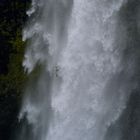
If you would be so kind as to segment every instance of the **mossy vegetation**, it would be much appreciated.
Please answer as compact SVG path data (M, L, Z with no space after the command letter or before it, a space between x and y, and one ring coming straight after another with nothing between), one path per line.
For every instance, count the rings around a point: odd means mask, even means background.
M30 0L1 0L0 5L0 140L9 140L11 131L16 123L17 115L19 110L21 98L22 96L24 84L26 80L27 77L23 70L22 63L24 54L25 46L25 42L22 41L22 30L25 23L27 19L26 12L26 11L29 7L30 3Z

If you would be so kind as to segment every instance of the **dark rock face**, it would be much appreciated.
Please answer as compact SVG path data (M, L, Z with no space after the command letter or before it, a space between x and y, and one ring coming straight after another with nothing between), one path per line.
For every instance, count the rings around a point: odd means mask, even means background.
M3 0L0 3L0 43L0 74L7 74L9 70L8 69L8 64L10 60L10 55L12 51L11 43L10 42L16 35L17 28L18 29L22 30L21 29L27 17L25 13L26 13L27 6L27 2L30 0L12 0L14 1L6 0L7 1Z
M139 140L140 138L140 118L139 120L140 116L140 92L138 91L134 91L131 95L129 101L128 101L126 109L124 111L118 121L117 121L113 124L112 125L108 130L106 137L106 140L113 140L111 139L118 140Z
M23 83L23 71L21 65L21 60L23 56L23 44L21 38L22 29L27 17L26 14L26 10L29 6L29 4L30 0L1 0L0 3L0 140L9 140L11 136L12 132L15 128L17 124L17 116L20 105L19 104L22 93L20 85L24 84Z
M0 109L1 107L0 112L0 139L2 140L6 140L10 139L11 134L11 130L14 128L14 124L15 126L17 119L16 121L18 111L18 107L19 105L17 103L17 99L16 95L12 94L8 94L10 95L0 95Z
M134 64L132 67L133 70L134 68L134 74L131 81L136 83L136 87L132 92L130 96L128 101L127 106L123 113L118 121L118 123L120 126L121 140L139 140L140 138L140 87L139 89L140 85L140 37L139 39L140 33L140 18L139 20L140 14L140 1L138 0L128 0L126 4L121 10L121 18L123 22L123 23L126 27L127 31L127 35L126 44L127 46L124 54L126 58L129 57L133 60Z
M126 107L118 120L112 124L108 130L106 137L106 140L139 140L140 138L140 17L140 1L138 0L128 0L126 4L121 8L120 13L120 17L119 21L120 23L120 27L122 24L124 28L125 27L126 34L125 43L126 44L124 52L124 63L128 63L130 66L130 70L133 70L134 72L132 77L132 81L129 81L136 85L131 94L128 100Z
M121 118L120 121L121 124L119 125L122 125L122 140L139 140L140 138L140 95L139 91L135 91L130 97L130 99L128 103L128 105Z

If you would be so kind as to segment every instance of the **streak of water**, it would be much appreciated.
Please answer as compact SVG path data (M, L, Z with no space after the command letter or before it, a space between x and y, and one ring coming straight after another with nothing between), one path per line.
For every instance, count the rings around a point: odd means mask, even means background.
M23 139L36 140L104 140L105 135L108 128L113 122L117 120L125 106L128 96L132 89L132 86L129 81L133 72L131 71L127 73L123 64L122 66L122 54L125 47L120 45L123 40L116 40L118 35L117 31L118 25L119 10L125 2L124 0L93 0L58 0L41 0L39 1L33 1L31 10L27 12L31 19L28 25L24 31L23 40L30 39L30 44L27 48L23 64L26 70L30 73L38 64L42 65L42 69L37 79L32 81L27 89L20 115L20 119L26 116L28 123L33 126L31 133L26 138L26 134L21 134ZM126 38L125 30L122 37Z

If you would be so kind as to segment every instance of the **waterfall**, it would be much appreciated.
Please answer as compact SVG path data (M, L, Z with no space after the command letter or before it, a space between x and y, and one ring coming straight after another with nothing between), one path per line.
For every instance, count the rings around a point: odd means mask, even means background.
M127 2L127 0L47 0L32 0L32 6L27 13L29 16L29 20L23 32L23 40L27 40L27 47L23 64L24 68L32 77L26 89L21 110L19 115L19 119L26 119L21 131L19 138L21 140L100 140L104 140L108 129L119 117L124 109L125 109L128 98L135 85L131 80L134 72L131 68L131 66L124 57L124 52L127 46L126 43L127 32L125 26L120 23L120 10ZM111 139L116 140L116 138Z

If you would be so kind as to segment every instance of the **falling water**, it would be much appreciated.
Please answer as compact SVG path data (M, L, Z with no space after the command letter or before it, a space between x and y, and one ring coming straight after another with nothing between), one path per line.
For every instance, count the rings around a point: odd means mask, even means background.
M104 140L108 129L119 117L124 109L130 93L135 86L130 82L133 72L130 65L126 61L123 54L126 49L126 38L127 34L124 25L119 25L120 15L120 9L126 4L127 0L45 0L33 0L31 9L26 13L29 15L30 19L23 33L23 40L28 40L28 44L23 65L28 73L31 73L32 77L26 89L20 114L18 119L25 119L27 120L22 128L19 140L100 140Z

